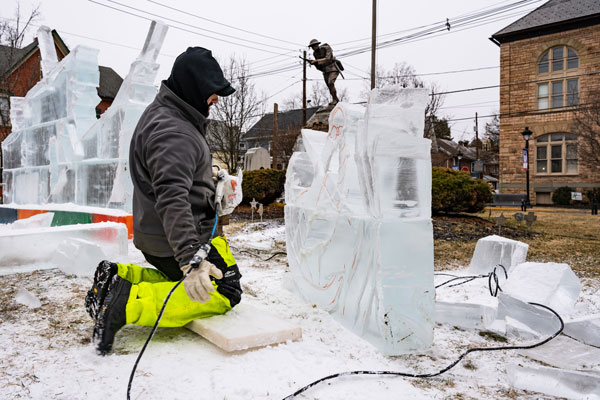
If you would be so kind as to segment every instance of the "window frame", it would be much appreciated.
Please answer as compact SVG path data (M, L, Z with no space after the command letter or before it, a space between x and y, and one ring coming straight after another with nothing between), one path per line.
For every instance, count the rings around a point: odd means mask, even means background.
M533 146L534 150L532 153L535 157L534 163L536 176L552 176L575 175L579 174L578 140L578 136L565 132L553 132L555 133L546 134L535 138ZM551 151L558 146L560 146L560 157L557 157L555 152ZM575 156L566 149L571 146L575 146ZM540 162L545 161L545 171L540 171ZM569 171L569 160L572 167L574 161L575 171ZM545 153L545 158L539 158L540 153ZM544 151L540 151L539 148L544 148ZM560 140L555 139L560 135ZM555 162L560 160L560 165ZM555 172L556 168L561 170ZM558 168L554 166L559 165Z
M574 77L577 73L579 69L579 56L573 48L566 45L560 45L547 48L540 56L536 64L536 68L537 76L540 78L536 85L536 109L539 111L548 111L568 107L575 107L579 105L579 81L578 77ZM546 95L540 95L542 87L546 87ZM554 58L558 53L562 54L560 58ZM560 68L554 67L560 62L561 64ZM573 88L573 81L575 90L569 90ZM556 84L561 83L559 88Z

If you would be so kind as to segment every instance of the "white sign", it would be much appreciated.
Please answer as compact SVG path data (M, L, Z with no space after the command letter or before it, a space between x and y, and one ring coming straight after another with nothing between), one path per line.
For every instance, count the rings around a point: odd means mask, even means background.
M577 200L581 201L582 199L582 193L580 192L571 192L571 199L573 200Z

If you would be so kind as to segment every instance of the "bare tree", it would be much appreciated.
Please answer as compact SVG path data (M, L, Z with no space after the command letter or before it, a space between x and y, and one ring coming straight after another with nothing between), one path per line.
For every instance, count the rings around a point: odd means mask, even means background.
M241 153L239 145L243 134L250 126L251 122L264 113L264 101L260 98L265 96L258 94L253 83L248 78L249 72L248 65L244 59L237 59L233 56L228 62L223 69L225 76L235 88L236 92L228 97L220 98L218 104L211 107L211 117L214 121L209 126L207 137L209 146L214 153L214 157L227 166L231 173L236 170Z
M493 118L490 122L486 122L485 126L485 130L483 134L484 139L488 140L490 145L490 150L497 153L499 152L500 136L500 122L497 113L496 113Z
M600 89L590 89L586 97L586 105L581 105L575 113L571 128L572 132L579 136L578 156L580 161L599 174L600 166Z
M14 15L12 19L8 19L0 20L0 46L2 46L0 57L0 142L7 136L10 131L10 120L9 118L11 105L10 100L10 96L17 95L23 95L26 93L17 93L19 88L24 88L28 89L38 81L40 77L39 71L28 71L12 68L19 59L21 55L21 50L26 33L40 16L40 5L35 6L27 16L22 15L20 3L17 1ZM25 76L22 74L27 74L32 76Z

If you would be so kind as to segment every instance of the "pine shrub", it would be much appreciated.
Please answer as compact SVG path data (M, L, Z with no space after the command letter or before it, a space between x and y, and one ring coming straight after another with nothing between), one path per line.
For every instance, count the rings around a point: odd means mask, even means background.
M259 170L245 171L243 173L242 189L243 191L243 203L247 204L254 199L258 202L267 205L273 202L283 193L285 180L286 170L264 169Z
M491 188L487 183L482 180L472 178L468 173L453 170L448 168L434 167L432 170L432 212L435 213L479 212L483 210L486 203L492 202L493 198Z

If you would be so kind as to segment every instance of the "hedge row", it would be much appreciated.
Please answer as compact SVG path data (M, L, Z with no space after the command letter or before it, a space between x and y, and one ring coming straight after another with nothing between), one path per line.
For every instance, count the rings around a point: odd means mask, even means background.
M485 204L493 201L490 185L481 180L471 178L467 173L444 168L434 167L432 171L432 213L447 212L477 212L483 210ZM247 204L254 199L263 204L268 205L280 197L284 190L285 170L261 169L262 170L244 171L242 187L244 196L243 202Z

